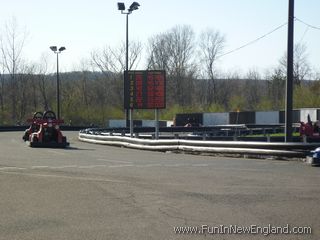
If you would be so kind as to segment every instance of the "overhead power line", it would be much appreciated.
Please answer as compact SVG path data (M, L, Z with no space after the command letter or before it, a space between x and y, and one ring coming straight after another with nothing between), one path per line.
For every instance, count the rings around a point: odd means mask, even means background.
M270 35L276 31L287 25L288 24L287 22L279 26L267 33L247 43L239 47L225 53L218 56L217 55L217 59L221 58L222 57L230 54L242 49L257 42L262 39Z
M295 16L295 20L300 22L305 25L311 28L318 30L320 30L320 27L315 26L307 23L300 19L296 17Z
M306 28L299 42L299 44L302 43L303 40L306 35L306 34L310 28L309 26L306 26Z

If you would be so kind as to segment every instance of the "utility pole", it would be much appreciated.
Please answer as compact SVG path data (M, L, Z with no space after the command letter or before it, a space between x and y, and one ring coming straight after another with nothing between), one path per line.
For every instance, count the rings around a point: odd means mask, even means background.
M292 142L292 132L293 104L293 70L294 48L294 0L289 0L288 22L288 32L287 53L287 73L286 90L286 94L285 125L285 142Z

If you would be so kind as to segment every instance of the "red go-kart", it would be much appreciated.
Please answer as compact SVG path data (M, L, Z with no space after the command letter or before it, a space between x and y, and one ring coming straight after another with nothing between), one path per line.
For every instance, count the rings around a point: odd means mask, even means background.
M69 145L65 136L63 136L60 129L59 124L63 123L63 120L57 119L55 113L52 111L47 111L43 114L40 112L36 112L32 118L27 121L32 123L29 128L25 132L24 137L23 135L23 140L29 142L29 146L34 147L45 147L64 148Z

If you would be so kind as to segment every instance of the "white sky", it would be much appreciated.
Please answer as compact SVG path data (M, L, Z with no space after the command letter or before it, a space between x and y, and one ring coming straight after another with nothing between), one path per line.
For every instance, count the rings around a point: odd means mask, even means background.
M52 68L54 72L55 57L48 47L52 45L64 46L68 49L60 55L60 69L64 71L79 70L82 59L88 58L93 50L102 48L106 45L116 46L120 42L125 40L125 17L117 9L117 1L105 0L57 0L53 1L43 0L0 0L1 11L0 18L0 28L14 16L20 26L28 29L29 35L24 50L24 58L30 61L39 62L41 55L46 54L52 63ZM151 36L166 31L179 24L190 25L197 34L209 27L218 30L226 36L226 52L249 42L269 32L287 21L288 16L288 0L156 0L137 0L141 6L139 10L133 12L129 17L129 38L142 41L145 45ZM263 73L266 69L277 65L279 58L286 52L287 27L284 27L258 42L222 58L219 62L219 67L224 71L238 71L245 73L250 69L254 68ZM320 30L316 30L296 21L295 26L295 42L302 40L307 44L310 65L320 70ZM319 15L320 5L320 0L295 0L295 16L313 26L320 27L320 19ZM127 8L133 1L124 1Z

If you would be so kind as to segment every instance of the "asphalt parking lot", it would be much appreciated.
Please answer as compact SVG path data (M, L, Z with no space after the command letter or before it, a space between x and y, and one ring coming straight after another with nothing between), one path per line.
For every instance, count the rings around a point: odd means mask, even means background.
M36 149L28 147L21 139L23 132L1 132L0 137L0 239L87 239L237 239L320 239L320 168L309 166L297 161L284 161L229 158L195 155L142 151L84 143L77 141L77 132L65 132L71 144L70 149ZM311 234L269 234L267 238L263 233L239 233L249 226L258 228L265 233L274 226L280 229L299 227L313 230ZM239 227L236 233L212 233L219 228L227 231L231 227ZM180 231L196 231L188 234Z

